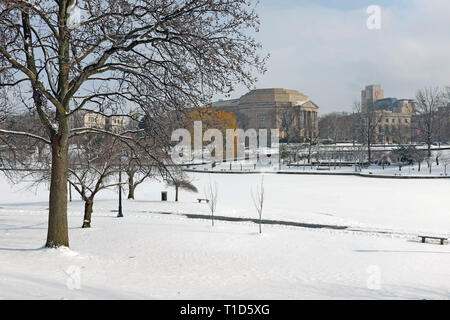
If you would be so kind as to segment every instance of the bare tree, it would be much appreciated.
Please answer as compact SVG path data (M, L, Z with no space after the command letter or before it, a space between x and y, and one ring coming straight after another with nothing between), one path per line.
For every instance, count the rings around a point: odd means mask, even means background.
M90 228L91 225L94 201L95 196L102 190L116 186L122 187L114 178L117 174L119 169L120 153L116 153L115 149L119 142L115 139L108 136L104 137L100 136L83 136L78 139L78 145L71 145L69 152L69 172L68 179L70 184L80 195L85 204L83 223L81 228Z
M127 162L124 169L128 177L128 194L127 198L134 200L135 198L135 191L138 186L153 175L153 171L151 165L150 167L146 166L142 166L133 158L127 158Z
M444 166L444 175L447 176L447 168L450 163L450 155L448 154L444 154L442 158L441 157L441 161Z
M432 169L433 159L432 157L426 157L426 160L425 158L429 171L430 175L432 173Z
M214 214L216 210L218 195L218 187L217 182L213 182L210 176L209 178L209 182L205 190L205 195L206 199L208 199L207 203L210 210L211 216L212 226L214 226Z
M51 147L51 164L47 247L69 246L67 215L68 152L70 140L84 134L108 134L114 136L124 143L131 143L138 132L125 130L114 133L99 128L83 127L72 127L71 118L80 111L97 109L98 114L108 117L120 115L128 116L129 108L138 108L156 123L159 115L164 115L171 111L183 113L185 109L208 103L215 92L229 94L237 81L249 87L255 83L255 72L265 72L265 59L258 56L259 45L249 31L258 29L259 21L253 5L246 0L225 1L221 0L161 0L147 1L121 0L112 2L105 0L43 0L37 1L15 0L0 0L0 87L16 93L35 111L44 129L39 135L21 131L13 132L0 128L0 135L20 135L41 141ZM16 105L17 96L8 95L8 105ZM151 156L152 150L144 148ZM79 11L79 22L75 13Z
M385 169L385 165L391 162L391 159L388 152L383 152L380 157L379 160L379 164L383 165L382 166L383 171Z
M431 157L431 148L436 129L434 125L435 125L437 113L439 107L443 106L443 92L438 88L424 88L426 89L419 90L416 95L416 111L418 114L418 120L419 128L424 141L427 145L427 152L428 157Z
M361 165L364 161L364 159L366 152L364 146L360 144L357 144L352 148L351 153L351 157L353 161L354 165L355 172L360 171L362 170Z
M2 92L0 95L0 123L1 127L4 127L5 123L5 122L10 115L12 111L12 106L8 104L8 98L7 100L8 93L7 88L3 87L4 88L0 87L0 89ZM0 79L0 83L2 81L1 77Z
M385 132L385 135L390 136L392 136L392 142L394 143L401 144L405 144L410 142L410 137L411 135L409 126L399 122L395 125L393 125L387 128L387 132ZM401 122L401 119L397 120Z
M161 161L154 161L152 157L148 157L145 151L138 148L129 149L127 146L121 145L121 153L124 154L126 161L123 165L124 170L128 177L128 199L135 199L135 191L138 186L158 172L158 165L164 163L169 163L171 162L167 155L167 150L164 149L165 141L158 141L158 139L152 139L151 137L156 135L150 133L150 134L145 135L146 143L147 147L152 149L155 157ZM143 119L131 121L126 125L129 130L135 130L141 126L143 130L149 127L142 122L144 119L148 122L148 117L144 117ZM134 111L129 114L138 114Z
M375 140L377 128L381 120L381 115L373 108L368 108L365 110L362 109L361 102L355 100L354 104L355 116L357 130L360 137L361 141L367 148L367 152L368 162L371 163L372 159L372 149L371 147Z
M444 93L444 107L440 109L439 116L438 118L441 119L442 125L441 124L442 130L442 138L446 143L450 143L450 87L446 87Z
M185 174L180 170L176 173L171 175L168 179L167 184L169 186L175 187L175 201L178 202L179 196L179 189L185 190L189 192L193 192L197 194L198 190L192 183L192 179L189 179L187 175Z
M259 220L259 231L260 235L262 232L262 218L264 199L264 175L263 177L262 175L260 184L257 187L255 193L252 192L252 196L253 202L258 214Z
M300 113L301 115L300 107L294 107L280 108L277 114L280 125L280 129L284 135L284 139L286 143L300 142L302 137L302 133L303 129L306 133L306 128L302 128L300 121Z
M344 112L334 112L332 113L326 114L320 117L318 122L319 126L319 134L322 139L332 139L334 143L340 141L351 140L351 132L350 134L351 125L349 126L350 115Z
M169 152L164 147L167 142L160 141L156 141L153 139L147 137L145 144L152 150L153 157L148 157L145 151L139 148L131 148L121 145L122 153L126 160L123 164L124 170L128 177L128 199L135 199L135 191L138 186L148 179L156 175L166 176L170 176L169 169L173 164L169 156Z
M398 165L399 171L402 171L402 168L404 164L404 151L402 148L398 148L391 151L389 156L392 160L394 162Z
M439 166L440 162L440 160L443 154L441 150L438 150L436 151L434 156L435 156L436 165Z
M1 126L5 131L14 132L20 132L24 134L8 135L0 135L0 143L2 146L0 161L3 169L9 169L3 172L10 178L14 180L19 180L30 173L23 171L11 171L15 169L20 170L32 169L35 170L46 170L50 160L47 156L49 151L48 146L45 142L28 136L33 135L39 136L43 129L35 115L24 112L9 112L7 116L0 122ZM37 174L36 178L39 180L42 176Z
M315 136L312 134L310 134L307 139L308 147L308 163L312 165L312 149L314 145L318 146L319 136Z

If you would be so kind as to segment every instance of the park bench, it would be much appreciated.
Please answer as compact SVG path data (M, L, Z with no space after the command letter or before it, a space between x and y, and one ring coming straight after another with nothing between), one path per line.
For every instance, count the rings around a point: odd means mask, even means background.
M445 244L443 243L449 239L444 237L427 236L423 236L419 235L419 237L423 240L420 242L425 243L426 241L426 239L431 239L440 240L440 244L443 245Z
M317 170L322 171L329 171L331 170L327 167L318 167Z
M209 199L203 199L199 198L197 199L200 204L202 201L207 201L205 202L209 203Z

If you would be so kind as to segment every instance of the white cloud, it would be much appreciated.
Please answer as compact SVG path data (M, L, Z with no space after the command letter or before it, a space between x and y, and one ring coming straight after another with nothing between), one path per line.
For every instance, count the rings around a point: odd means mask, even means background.
M382 84L386 95L402 98L413 98L417 89L428 86L450 85L450 18L450 0L412 0L407 8L382 8L382 27L380 31L366 29L366 9L348 11L311 5L306 7L275 7L262 1L259 10L262 20L261 32L257 35L264 47L271 55L267 73L261 77L256 87L280 87L296 89L306 94L321 107L321 113L343 110L349 111L354 100L359 98L360 92L365 85L376 83ZM240 87L235 96L245 93L246 89Z

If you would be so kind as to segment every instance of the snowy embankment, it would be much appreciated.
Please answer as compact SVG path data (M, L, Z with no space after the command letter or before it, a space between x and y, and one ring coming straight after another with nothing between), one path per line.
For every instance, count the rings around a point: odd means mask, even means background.
M294 163L284 160L283 164L267 163L254 163L255 158L250 161L241 160L229 162L211 163L194 164L188 165L186 171L193 172L232 174L251 174L268 173L309 175L313 174L318 175L350 175L362 177L393 178L413 178L430 179L439 178L450 179L450 150L445 150L432 151L431 171L426 161L423 161L419 167L419 163L398 165L398 164L375 165L359 168L351 161L338 159L328 158L318 160L313 158L312 164L307 164L306 159Z
M432 244L421 244L411 235L417 233L448 234L450 230L450 214L448 208L450 180L391 180L348 177L268 175L264 178L266 197L263 218L304 222L343 225L367 230L386 229L409 234L397 235L277 226L263 226L263 235L257 234L257 227L254 223L218 222L213 229L208 220L195 220L180 216L160 213L181 213L208 214L207 204L198 204L195 198L204 198L202 193L210 178L218 183L219 191L218 215L240 217L256 217L250 194L260 180L260 175L220 175L194 174L194 183L202 194L180 193L180 203L158 201L162 190L169 190L169 200L173 199L173 190L155 182L149 182L136 189L137 201L124 201L124 219L116 219L117 195L113 190L102 193L94 206L93 229L81 230L83 205L76 196L69 207L71 249L48 250L40 248L45 241L47 217L47 190L42 186L35 191L23 189L23 184L11 186L2 180L0 202L0 298L52 298L56 299L115 298L184 299L199 298L227 299L372 298L404 298L413 299L450 297L449 247Z

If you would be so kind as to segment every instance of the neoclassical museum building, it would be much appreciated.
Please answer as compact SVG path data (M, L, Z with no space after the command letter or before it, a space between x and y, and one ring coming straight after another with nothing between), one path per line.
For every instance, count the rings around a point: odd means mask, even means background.
M214 108L225 111L234 113L237 119L238 127L245 130L250 129L280 129L280 138L287 139L291 142L302 142L318 136L318 109L320 108L305 95L295 90L291 90L278 88L252 90L238 99L228 100L221 100L212 104Z

